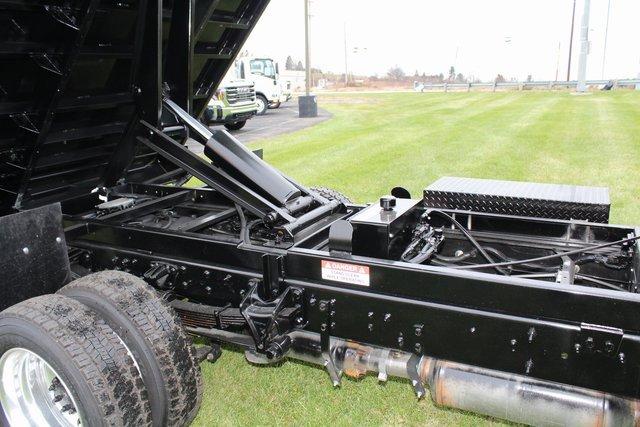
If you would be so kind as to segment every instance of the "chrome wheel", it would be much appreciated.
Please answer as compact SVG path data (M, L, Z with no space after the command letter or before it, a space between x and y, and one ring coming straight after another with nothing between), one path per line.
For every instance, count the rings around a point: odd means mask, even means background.
M0 402L7 418L11 425L18 426L69 426L76 427L83 424L82 417L75 399L67 386L53 368L41 357L29 350L22 348L14 348L5 352L0 359Z

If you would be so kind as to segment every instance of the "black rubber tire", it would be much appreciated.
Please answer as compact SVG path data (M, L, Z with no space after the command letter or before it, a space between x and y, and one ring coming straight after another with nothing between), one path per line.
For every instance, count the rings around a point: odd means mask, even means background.
M224 125L228 130L235 131L242 129L245 125L246 124L246 120L242 121L240 121L232 123L227 123Z
M269 104L268 101L265 96L264 96L260 94L256 95L256 100L260 99L262 102L262 104L258 104L260 108L256 111L256 115L263 115L267 112Z
M324 187L311 187L310 190L311 190L321 195L321 196L330 200L337 200L345 204L351 204L352 202L348 197L339 191Z
M202 381L200 367L196 360L193 344L185 332L175 311L161 298L157 292L142 279L122 271L103 271L85 276L70 283L57 292L77 300L94 310L107 322L126 344L137 362L149 395L154 426L179 426L188 425L196 415L201 403L202 395Z
M10 349L19 347L32 351L45 360L58 374L76 400L82 414L89 426L150 426L152 421L150 408L143 382L127 350L113 330L90 309L77 301L60 295L46 295L27 300L10 307L0 313L0 356ZM6 415L2 410L2 425L9 425Z

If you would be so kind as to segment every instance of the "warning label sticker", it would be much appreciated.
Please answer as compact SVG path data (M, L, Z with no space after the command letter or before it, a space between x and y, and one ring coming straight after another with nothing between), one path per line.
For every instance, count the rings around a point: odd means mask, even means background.
M321 260L321 264L322 278L326 280L330 280L350 284L362 286L370 286L370 270L368 266L364 266L333 261Z

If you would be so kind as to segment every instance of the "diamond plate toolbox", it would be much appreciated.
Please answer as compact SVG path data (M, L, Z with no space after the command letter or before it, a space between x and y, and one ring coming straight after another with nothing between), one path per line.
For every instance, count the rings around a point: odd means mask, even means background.
M607 188L521 182L451 177L442 177L424 190L424 202L426 206L435 208L470 211L518 216L569 220L573 219L599 223L608 223L610 210L609 192Z

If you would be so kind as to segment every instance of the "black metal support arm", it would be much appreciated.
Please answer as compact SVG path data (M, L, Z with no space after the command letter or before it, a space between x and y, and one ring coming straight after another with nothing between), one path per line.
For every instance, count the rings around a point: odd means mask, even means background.
M145 121L140 122L150 133L150 137L137 137L143 143L166 159L187 171L234 202L241 206L260 218L264 218L274 213L287 221L295 220L287 211L275 205L240 182L219 168L207 162Z

